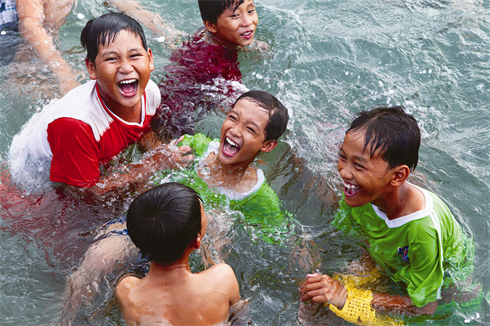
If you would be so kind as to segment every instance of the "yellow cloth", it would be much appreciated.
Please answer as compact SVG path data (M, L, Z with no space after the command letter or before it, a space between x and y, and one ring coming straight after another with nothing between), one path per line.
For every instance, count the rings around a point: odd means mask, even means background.
M343 308L340 311L336 306L329 304L328 306L336 315L353 324L367 326L375 325L383 326L394 325L399 326L403 325L403 322L386 315L377 314L375 310L371 306L371 302L373 298L372 291L359 289L358 286L371 282L377 279L381 275L377 270L368 276L344 275L340 281L344 286L348 292L348 296ZM333 278L340 280L337 275Z

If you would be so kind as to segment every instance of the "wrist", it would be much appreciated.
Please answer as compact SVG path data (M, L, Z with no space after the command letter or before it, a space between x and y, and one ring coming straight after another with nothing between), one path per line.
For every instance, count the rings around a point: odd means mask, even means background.
M340 285L338 292L338 303L334 305L339 309L342 310L348 298L349 294L349 293L346 288L342 285Z

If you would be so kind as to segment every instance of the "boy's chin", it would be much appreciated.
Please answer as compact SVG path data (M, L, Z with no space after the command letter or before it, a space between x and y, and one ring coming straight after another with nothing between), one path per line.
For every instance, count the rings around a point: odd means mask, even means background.
M363 202L350 197L344 196L344 200L346 204L350 207L359 207L364 205L368 203L367 202Z

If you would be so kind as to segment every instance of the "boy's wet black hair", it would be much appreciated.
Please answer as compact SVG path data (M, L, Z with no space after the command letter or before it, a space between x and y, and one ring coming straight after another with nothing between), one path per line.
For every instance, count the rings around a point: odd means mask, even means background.
M379 151L377 155L387 162L390 169L402 165L407 165L411 171L415 170L418 162L418 155L421 139L420 130L416 121L412 115L405 113L403 106L390 107L392 108L384 107L378 108L368 111L364 111L360 112L358 117L353 121L346 133L353 131L358 131L363 133L365 137L365 150L369 148L371 158Z
M143 29L137 21L130 17L122 13L117 13L111 12L96 18L89 20L82 31L80 39L82 45L87 51L87 59L95 64L95 60L97 56L99 45L105 45L113 42L116 37L121 30L125 30L139 36L146 51L148 50L146 39Z
M190 187L177 183L167 183L151 189L138 196L130 205L127 215L127 228L129 236L135 245L154 262L164 265L170 265L182 258L187 247L201 232L201 217L200 198L198 193Z
M272 140L277 140L283 134L286 129L288 123L289 117L288 112L286 108L277 98L270 94L266 92L256 90L254 91L249 91L243 94L237 99L232 108L235 106L238 101L242 99L246 99L255 103L264 109L269 111L269 120L265 130L266 137L265 141Z
M214 24L217 24L218 17L227 9L236 10L245 0L199 0L198 2L201 15L203 21L209 21Z

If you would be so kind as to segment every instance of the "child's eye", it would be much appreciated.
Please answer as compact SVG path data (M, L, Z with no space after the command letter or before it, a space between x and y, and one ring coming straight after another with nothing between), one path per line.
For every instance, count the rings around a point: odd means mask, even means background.
M109 57L108 59L107 57L105 61L114 61L117 59L114 57Z
M254 129L249 127L247 127L247 130L250 132L255 134L256 133Z
M232 121L236 121L236 118L234 116L230 115L229 114L228 119L230 119Z
M252 9L248 11L249 14L253 14L255 11L255 9Z
M365 169L364 166L363 166L358 163L356 163L354 164L356 168L361 169Z

